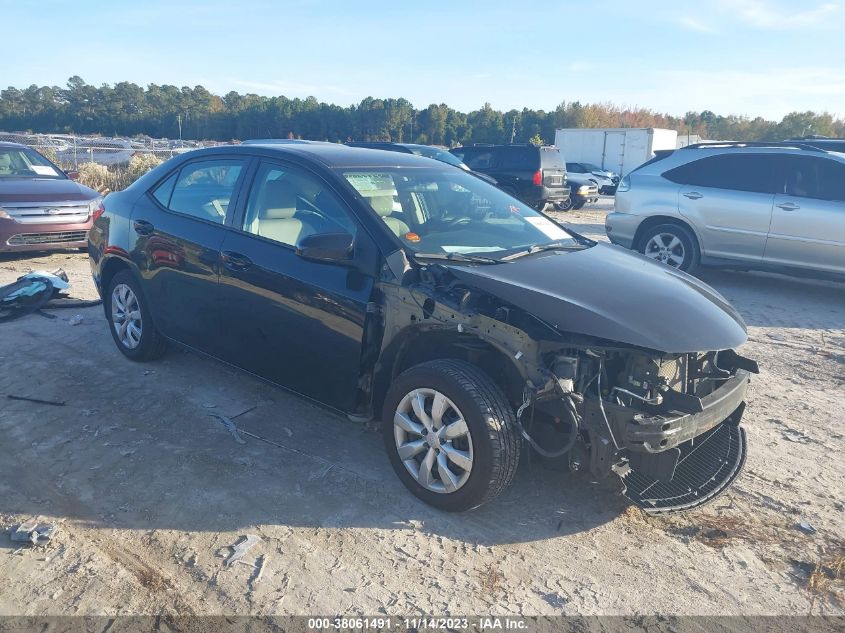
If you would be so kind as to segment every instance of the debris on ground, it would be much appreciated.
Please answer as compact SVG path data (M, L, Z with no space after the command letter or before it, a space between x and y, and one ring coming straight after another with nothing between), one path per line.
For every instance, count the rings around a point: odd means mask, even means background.
M234 438L238 444L246 444L246 441L242 439L235 423L232 419L222 415L214 413L210 413L209 416L216 418L223 424Z
M57 526L53 524L40 524L34 521L19 524L11 530L11 540L14 542L22 542L37 545L50 541L57 531Z
M65 406L65 401L59 401L47 400L35 398L24 396L20 396L11 394L7 394L7 398L14 400L30 402L35 403L56 406Z
M69 324L72 326L80 325L83 321L83 319L82 315L78 314L76 314L69 319Z
M802 443L806 443L810 442L810 437L803 433L796 431L789 430L791 431L785 431L782 433L783 437L789 441L793 442Z
M267 559L267 555L261 555L256 562L255 566L257 570L253 576L250 580L250 586L254 589L255 585L259 583L263 575L266 565Z
M804 522L799 522L796 526L797 528L806 534L811 535L816 533L817 531L811 524Z
M257 543L261 541L261 537L254 535L247 535L242 537L238 542L231 546L233 553L228 557L224 563L226 567L231 567L236 562L240 561L250 548Z

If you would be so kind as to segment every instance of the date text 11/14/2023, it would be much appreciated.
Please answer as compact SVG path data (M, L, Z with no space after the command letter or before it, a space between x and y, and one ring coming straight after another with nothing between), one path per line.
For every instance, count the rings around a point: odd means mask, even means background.
M521 618L487 616L469 617L436 617L416 616L403 618L377 617L316 617L307 619L307 628L311 630L356 630L361 631L420 630L527 630L528 622Z

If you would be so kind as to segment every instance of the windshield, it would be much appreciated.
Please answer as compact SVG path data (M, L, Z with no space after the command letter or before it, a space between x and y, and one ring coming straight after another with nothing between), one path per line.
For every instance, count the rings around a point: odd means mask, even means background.
M584 167L588 170L592 172L599 171L605 171L605 170L598 166L594 164L590 163L582 163Z
M6 147L0 147L0 178L41 178L64 179L65 175L40 154L28 148Z
M497 259L531 247L555 243L565 247L578 245L570 234L546 217L492 185L470 174L450 169L377 168L343 171L343 175L406 247L422 255L482 255Z

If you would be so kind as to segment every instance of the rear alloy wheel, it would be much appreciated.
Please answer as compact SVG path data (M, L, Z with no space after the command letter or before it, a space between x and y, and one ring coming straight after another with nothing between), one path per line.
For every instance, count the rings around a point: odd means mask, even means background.
M574 199L571 195L565 202L555 204L555 208L559 211L567 212L575 208L575 203Z
M138 361L152 360L161 356L166 349L166 341L157 331L146 306L137 280L130 271L124 270L117 273L112 279L104 296L104 307L112 335L119 350L130 359Z
M392 384L386 397L382 420L384 440L393 468L408 489L425 502L446 511L463 511L477 507L497 496L512 480L518 463L521 440L517 430L514 412L504 395L488 376L469 363L445 359L420 364L404 372Z
M699 254L697 240L688 229L676 224L664 224L649 229L640 241L641 246L640 250L645 256L672 267L688 272L692 272L698 264Z

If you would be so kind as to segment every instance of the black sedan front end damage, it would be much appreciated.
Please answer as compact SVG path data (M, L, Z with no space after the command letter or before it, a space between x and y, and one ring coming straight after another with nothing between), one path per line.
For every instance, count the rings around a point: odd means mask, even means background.
M751 374L757 372L757 364L731 350L656 356L644 351L591 347L564 350L551 357L548 364L554 378L552 388L535 392L523 412L532 406L530 419L521 418L524 434L542 455L556 457L555 444L570 449L567 453L572 468L588 467L593 477L604 478L614 472L624 480L625 496L651 514L696 508L723 492L739 475L745 460L746 447L744 430L739 426L745 406L745 397ZM555 441L554 430L566 435Z

